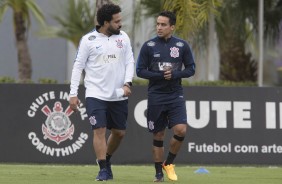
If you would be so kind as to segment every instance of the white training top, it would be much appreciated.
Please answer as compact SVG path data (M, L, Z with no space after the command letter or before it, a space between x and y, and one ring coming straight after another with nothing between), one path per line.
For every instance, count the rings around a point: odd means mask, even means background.
M127 97L123 97L124 93L123 86L126 82L131 82L134 75L134 59L129 37L124 31L120 31L120 35L112 35L109 37L95 30L83 36L81 40L73 67L70 88L70 97L77 96L82 70L84 69L86 74L85 75L84 83L86 90L85 97L92 97L107 101L118 101L127 99Z

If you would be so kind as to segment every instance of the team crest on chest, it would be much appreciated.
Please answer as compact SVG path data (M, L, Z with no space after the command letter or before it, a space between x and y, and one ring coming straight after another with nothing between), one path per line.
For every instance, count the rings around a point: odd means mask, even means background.
M173 48L170 48L170 52L171 50L170 55L171 57L175 58L179 57L179 48L175 47L171 47Z
M118 39L117 41L116 39L117 45L118 48L122 48L123 46L122 40Z

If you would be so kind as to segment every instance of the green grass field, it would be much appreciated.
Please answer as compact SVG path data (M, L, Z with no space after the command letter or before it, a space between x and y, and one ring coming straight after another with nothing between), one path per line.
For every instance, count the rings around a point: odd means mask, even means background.
M79 184L104 183L95 181L95 178L98 171L98 166L94 165L93 166L87 165L42 165L8 164L0 164L0 184ZM177 166L176 171L178 178L178 182L172 182L165 178L165 183L192 184L282 184L282 167L244 167L232 166L228 167L220 166L209 166L203 167L210 172L207 174L196 174L195 171L201 167L198 166ZM120 184L142 184L153 183L154 170L153 166L146 166L142 165L138 166L126 165L122 166L118 165L113 165L112 168L114 175L114 180L107 181L107 183Z

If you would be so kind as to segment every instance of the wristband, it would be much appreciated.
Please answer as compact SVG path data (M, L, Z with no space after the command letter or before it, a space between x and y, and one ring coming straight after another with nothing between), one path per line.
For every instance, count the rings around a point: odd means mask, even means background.
M127 83L125 83L124 86L127 86L128 88L132 87Z
M123 85L126 86L130 88L132 86L132 82L128 82Z

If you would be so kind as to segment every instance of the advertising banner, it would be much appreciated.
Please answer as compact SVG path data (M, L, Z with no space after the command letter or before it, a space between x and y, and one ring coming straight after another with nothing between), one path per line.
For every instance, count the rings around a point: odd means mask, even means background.
M282 164L282 88L234 87L184 87L188 119L188 130L181 149L176 158L175 163L192 164ZM92 144L93 140L91 127L86 112L84 104L84 87L80 86L79 93L80 104L79 112L75 113L69 108L68 100L69 85L7 84L0 84L0 112L1 116L0 141L0 162L33 163L55 163L88 164L95 163L96 159ZM134 86L132 95L129 99L129 112L126 136L117 151L112 158L114 164L143 164L152 163L152 135L146 128L147 86ZM164 143L166 155L168 151L169 140L173 134L168 129Z

